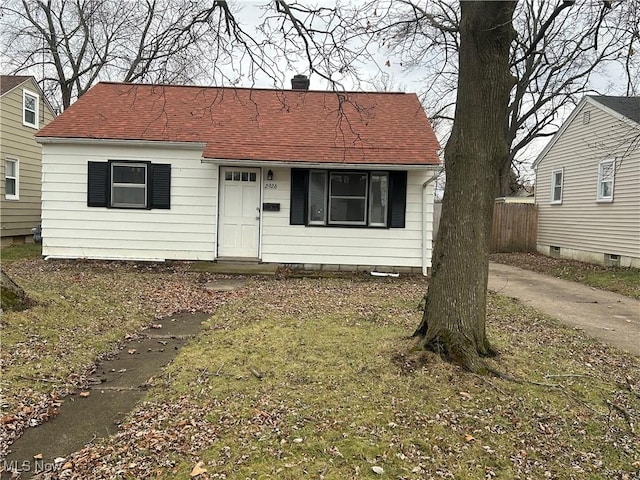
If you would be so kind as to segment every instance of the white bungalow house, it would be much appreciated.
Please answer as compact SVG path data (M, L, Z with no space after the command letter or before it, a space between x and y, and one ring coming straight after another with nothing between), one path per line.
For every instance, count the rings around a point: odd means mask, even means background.
M238 259L281 264L294 267L369 269L426 272L431 265L434 181L439 165L439 145L415 93L342 93L308 90L308 80L300 86L291 90L280 90L99 83L36 135L43 148L42 227L44 256L51 258L79 258L157 261Z
M601 264L640 267L640 97L585 96L535 161L536 181L535 197L538 208L538 227L537 250L544 254Z

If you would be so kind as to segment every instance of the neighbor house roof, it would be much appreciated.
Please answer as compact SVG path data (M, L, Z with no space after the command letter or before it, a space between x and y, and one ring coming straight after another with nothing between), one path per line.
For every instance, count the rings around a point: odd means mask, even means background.
M640 124L640 97L630 97L608 96L589 96L594 100L616 112L637 123Z
M437 152L440 147L416 94L392 93L341 93L322 91L283 90L106 83L98 83L56 119L36 134L40 138L135 140L175 142L205 142L204 158L269 161L370 164L426 165L439 163Z
M24 76L4 75L0 75L0 95L3 95L11 90L17 86L34 77L31 76Z

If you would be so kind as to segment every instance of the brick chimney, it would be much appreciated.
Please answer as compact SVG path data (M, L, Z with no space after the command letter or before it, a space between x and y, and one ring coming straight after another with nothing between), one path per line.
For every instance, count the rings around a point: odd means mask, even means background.
M310 85L310 81L306 75L300 74L296 74L291 80L291 85L293 90L308 90Z

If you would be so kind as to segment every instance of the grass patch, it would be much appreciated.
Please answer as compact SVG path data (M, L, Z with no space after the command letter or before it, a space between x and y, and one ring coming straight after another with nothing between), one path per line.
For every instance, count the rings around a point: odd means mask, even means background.
M622 478L638 471L640 451L631 423L640 420L640 361L594 342L509 299L495 295L489 299L488 332L503 354L491 364L496 368L527 380L521 383L469 374L442 362L438 356L423 352L411 353L412 341L406 337L418 324L421 313L417 307L426 287L422 279L298 279L253 281L246 296L219 309L208 324L205 333L189 344L155 382L146 402L134 412L118 434L80 452L73 458L79 473L105 472L103 479L119 469L125 472L122 478L186 478L197 463L208 472L197 478L380 478L372 468L384 468L383 478L530 478L585 479Z
M511 265L587 285L627 296L633 298L640 299L640 270L631 268L596 265L573 260L554 258L539 254L525 253L498 253L491 255L491 260L497 262Z
M0 250L0 259L3 263L9 261L9 262L19 260L33 259L41 257L42 253L42 246L39 244L28 244L24 245L15 245L4 247Z
M15 280L26 290L37 305L24 312L4 312L2 320L2 330L3 390L16 400L25 389L49 392L52 385L65 386L69 374L81 372L99 356L109 351L128 334L138 331L153 318L153 311L150 306L131 299L128 293L131 288L141 287L134 274L122 274L115 277L61 270L63 271L48 271L46 275L14 276ZM82 276L81 282L73 276ZM47 379L41 382L36 379Z
M110 262L83 262L45 261L41 258L18 260L16 255L16 260L3 263L3 268L12 279L25 290L36 305L22 312L4 312L0 320L2 347L0 354L2 373L0 384L2 391L2 416L12 420L0 424L3 439L0 445L0 455L6 449L8 439L16 437L29 421L37 424L52 414L52 401L65 393L82 387L94 362L102 356L114 352L127 336L136 334L155 319L175 312L197 310L213 312L223 298L205 290L199 276L186 274L186 266L178 264L172 266L152 264L121 264ZM10 247L12 252L23 247Z

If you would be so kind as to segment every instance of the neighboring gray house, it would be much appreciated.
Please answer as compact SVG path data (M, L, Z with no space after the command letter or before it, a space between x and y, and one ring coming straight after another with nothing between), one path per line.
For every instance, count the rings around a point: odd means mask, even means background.
M536 174L536 203L538 207L538 227L537 250L543 254L601 264L640 267L640 97L586 96L578 105L533 164Z
M0 80L0 179L0 193L1 225L0 235L3 246L31 241L32 237L31 229L40 223L41 209L41 147L34 139L35 133L55 117L53 110L45 98L33 76L23 76L1 75Z

